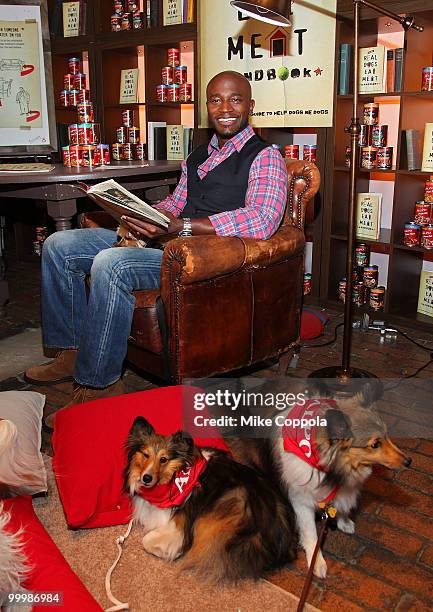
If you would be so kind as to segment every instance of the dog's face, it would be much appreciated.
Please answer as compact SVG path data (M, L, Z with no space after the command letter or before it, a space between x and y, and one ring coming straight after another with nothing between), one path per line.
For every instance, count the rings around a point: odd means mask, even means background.
M169 483L176 471L184 468L192 463L195 457L195 451L192 438L183 432L179 431L169 436L157 434L151 424L142 417L137 417L134 422L129 434L126 446L128 460L124 476L125 489L132 495L142 487L151 488L157 484L164 484Z

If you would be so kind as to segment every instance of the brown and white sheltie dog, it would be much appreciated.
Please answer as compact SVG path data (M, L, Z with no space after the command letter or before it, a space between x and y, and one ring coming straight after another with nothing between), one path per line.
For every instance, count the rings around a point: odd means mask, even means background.
M143 543L145 551L167 560L174 560L182 556L179 562L181 569L193 569L210 582L235 581L246 578L259 579L266 572L293 560L296 556L297 538L293 511L283 497L252 469L234 461L228 453L214 449L199 449L188 434L179 431L169 436L158 435L144 417L136 417L127 440L127 464L124 475L125 490L132 496L135 521L143 526L145 532Z
M346 533L355 533L355 524L348 516L355 507L362 485L372 472L372 466L376 464L392 469L398 469L411 466L411 459L392 443L388 436L386 426L374 407L382 388L380 384L369 384L353 397L335 400L323 399L308 400L303 409L304 417L321 416L326 425L315 427L306 426L300 433L287 436L283 425L272 439L231 439L226 440L235 458L269 476L277 476L279 487L292 503L296 516L301 545L306 553L309 567L317 541L315 514L321 502L330 503L337 511L337 528ZM313 573L320 578L326 577L327 567L323 555L319 550ZM283 418L291 418L292 408Z

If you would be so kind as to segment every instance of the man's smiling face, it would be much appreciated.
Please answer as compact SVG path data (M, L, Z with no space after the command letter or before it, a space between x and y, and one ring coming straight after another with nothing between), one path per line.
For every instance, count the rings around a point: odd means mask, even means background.
M221 146L228 140L244 129L248 124L248 117L252 113L254 106L254 100L251 99L251 88L247 79L240 74L228 71L215 76L209 83L207 89L207 108L210 125L214 128Z

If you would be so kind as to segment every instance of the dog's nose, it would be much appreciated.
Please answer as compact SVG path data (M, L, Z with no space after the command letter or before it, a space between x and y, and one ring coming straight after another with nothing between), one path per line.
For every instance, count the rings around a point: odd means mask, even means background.
M144 484L147 484L151 482L152 480L152 476L148 474L144 474L142 478Z
M412 461L411 457L406 457L404 461L404 463L403 461L405 467L409 467L411 465Z

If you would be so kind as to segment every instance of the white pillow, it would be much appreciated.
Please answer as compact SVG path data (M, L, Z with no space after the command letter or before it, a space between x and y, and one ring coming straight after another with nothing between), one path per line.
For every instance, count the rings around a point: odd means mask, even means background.
M47 475L40 450L41 444L41 426L45 396L35 392L21 391L0 392L0 438L0 486L6 486L10 494L36 494L47 490Z

